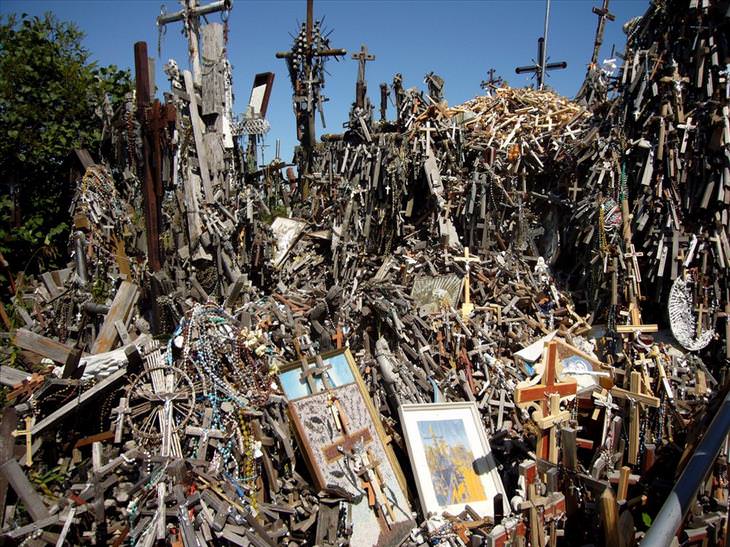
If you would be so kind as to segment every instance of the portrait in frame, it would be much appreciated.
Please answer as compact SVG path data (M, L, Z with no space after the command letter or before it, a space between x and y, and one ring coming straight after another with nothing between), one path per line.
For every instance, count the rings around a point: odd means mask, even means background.
M496 467L476 403L472 402L457 402L453 403L403 404L399 411L405 440L422 508L425 515L448 513L454 515L461 513L467 505L482 516L494 516L495 497L501 493L504 515L509 514L510 510L505 491Z

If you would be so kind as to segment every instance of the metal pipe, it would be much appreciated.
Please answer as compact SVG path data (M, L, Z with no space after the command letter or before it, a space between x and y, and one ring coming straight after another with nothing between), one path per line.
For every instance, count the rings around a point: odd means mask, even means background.
M543 45L541 53L541 59L539 59L540 66L539 81L539 89L543 88L546 66L547 54L548 34L548 30L550 7L550 0L546 0L546 9L544 23Z
M641 543L642 547L664 547L670 544L695 499L700 487L717 456L730 430L730 392L728 392L720 407L671 492Z

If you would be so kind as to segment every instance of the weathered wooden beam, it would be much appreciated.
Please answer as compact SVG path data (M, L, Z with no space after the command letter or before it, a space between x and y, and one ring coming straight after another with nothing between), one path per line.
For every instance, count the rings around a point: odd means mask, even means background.
M13 343L20 348L34 353L42 357L48 358L57 363L61 364L65 364L73 348L57 341L22 328L16 331L13 339Z
M118 290L115 296L109 311L91 349L92 354L107 352L114 348L116 342L119 338L119 334L115 325L116 321L120 320L125 323L129 318L133 308L139 296L139 288L134 284L127 281L123 281Z

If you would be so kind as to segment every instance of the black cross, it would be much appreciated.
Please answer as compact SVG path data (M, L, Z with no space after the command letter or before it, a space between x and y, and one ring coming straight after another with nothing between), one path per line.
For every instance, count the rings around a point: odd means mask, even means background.
M602 8L592 7L592 12L599 17L593 53L591 60L591 66L595 66L597 62L600 48L602 44L605 27L605 19L612 21L616 20L614 14L610 13L608 8L609 0L603 0Z
M368 52L366 45L361 45L361 49L359 52L353 53L351 58L358 61L358 77L356 85L356 106L363 108L365 103L366 88L365 73L366 62L375 60L375 56Z
M547 58L544 45L545 40L543 36L538 39L538 61L533 60L534 65L518 67L514 70L517 74L528 73L533 73L536 75L538 83L538 88L542 89L543 86L545 73L550 70L563 69L567 68L567 62L547 63Z
M486 91L489 91L498 87L503 83L503 79L500 77L495 78L496 71L494 68L490 68L487 72L489 79L481 82L480 87Z

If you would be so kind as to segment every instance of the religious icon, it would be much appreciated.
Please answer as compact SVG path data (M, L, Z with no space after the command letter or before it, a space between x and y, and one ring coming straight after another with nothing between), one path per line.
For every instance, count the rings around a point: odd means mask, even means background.
M482 516L495 516L494 506L496 495L502 494L502 513L508 515L510 511L505 491L496 468L476 404L472 402L456 403L406 404L400 407L401 422L424 514L442 513L459 514L467 505Z

